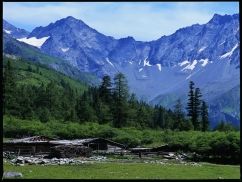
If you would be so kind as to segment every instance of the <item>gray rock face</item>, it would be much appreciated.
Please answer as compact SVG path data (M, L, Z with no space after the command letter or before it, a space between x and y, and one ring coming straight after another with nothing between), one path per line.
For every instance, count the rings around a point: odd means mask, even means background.
M79 69L83 71L96 72L98 68L100 69L105 63L105 59L112 48L116 41L114 38L106 36L102 34L91 28L83 22L74 18L70 16L66 18L59 20L54 23L52 23L45 27L40 27L36 28L30 33L29 38L33 37L40 38L49 36L50 38L42 45L41 50L46 53L50 55L63 58L69 61L70 64L75 66Z
M23 177L22 173L16 172L4 172L3 177L4 179L9 178L22 178Z
M4 20L3 21L3 32L8 34L12 36L14 38L23 38L28 36L29 34L29 32L23 29L17 28L11 24Z

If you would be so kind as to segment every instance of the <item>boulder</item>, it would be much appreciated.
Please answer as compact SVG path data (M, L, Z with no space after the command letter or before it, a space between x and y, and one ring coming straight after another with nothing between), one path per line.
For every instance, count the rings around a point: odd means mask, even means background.
M19 157L17 157L17 158L15 162L15 163L24 164L25 161L23 157L21 156Z
M40 164L46 164L50 161L44 159L42 160L41 160Z
M4 172L3 177L4 178L19 178L23 177L22 173L16 172Z
M106 157L104 156L93 156L89 158L89 159L97 161L106 160Z
M3 158L12 159L14 159L16 157L14 152L3 152Z
M13 159L9 161L12 163L16 163L17 159Z

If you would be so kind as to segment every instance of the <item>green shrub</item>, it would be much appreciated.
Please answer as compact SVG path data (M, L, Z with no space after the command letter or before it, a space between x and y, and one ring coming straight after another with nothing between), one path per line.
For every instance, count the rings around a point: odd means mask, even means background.
M140 145L141 143L141 141L135 138L133 138L129 135L128 134L124 135L120 135L112 139L117 142L122 143L128 147L135 147Z
M107 125L100 125L99 129L97 133L98 138L99 137L106 138L110 139L116 137L118 135L117 130L116 128L112 128L111 126Z

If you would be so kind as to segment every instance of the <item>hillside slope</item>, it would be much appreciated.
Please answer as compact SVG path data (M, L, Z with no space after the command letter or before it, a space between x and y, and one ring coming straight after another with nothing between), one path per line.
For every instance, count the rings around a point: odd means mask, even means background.
M83 81L91 85L95 85L99 83L98 78L94 75L90 73L84 72L79 71L78 69L70 65L64 60L63 59L54 57L41 52L38 48L16 40L9 35L5 33L3 35L3 53L14 56L19 58L23 58L25 61L42 64L54 70L59 70L57 71L63 73L66 75L78 80Z
M4 69L8 60L9 61L10 61L15 73L16 77L17 85L26 85L39 86L43 83L45 85L46 85L52 81L58 85L58 86L62 87L62 83L63 81L69 84L71 88L75 90L79 93L81 93L86 90L87 90L88 86L87 84L78 80L75 80L63 74L49 68L43 65L37 63L33 63L22 59L14 58L9 58L9 56L4 56L3 63Z

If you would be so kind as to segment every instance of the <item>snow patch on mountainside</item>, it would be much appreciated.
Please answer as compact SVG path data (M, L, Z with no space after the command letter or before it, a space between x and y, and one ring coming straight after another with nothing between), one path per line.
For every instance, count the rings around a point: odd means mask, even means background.
M67 52L69 49L70 48L61 48L62 52Z
M200 65L203 66L203 67L207 65L209 60L207 59L202 59L198 61L203 63Z
M225 41L223 41L223 42L219 44L219 46L225 43Z
M201 48L198 50L199 53L203 51L203 50L207 48L205 46Z
M151 65L150 65L149 61L147 59L149 58L147 57L144 61L144 66L153 66Z
M7 34L11 34L11 31L9 30L5 30L4 28L4 30Z
M196 60L194 60L192 64L187 65L186 67L182 69L182 71L188 69L192 70L196 67L194 66L199 62Z
M142 68L140 68L139 71L140 72L144 69Z
M223 59L224 58L229 57L233 54L234 50L238 47L238 42L232 49L232 50L226 53L219 57L221 58L219 59Z
M186 80L190 78L191 78L192 74L190 74L190 75L186 77Z
M114 67L115 66L111 63L113 62L110 62L109 58L106 58L106 60L110 65Z
M46 37L45 37L38 39L35 37L28 38L24 37L26 38L16 39L19 41L24 42L28 44L36 47L41 48L41 47L49 37L50 36Z
M156 64L159 70L160 72L161 70L161 64Z
M189 64L189 61L186 60L180 63L178 63L179 66L183 66L184 65Z

